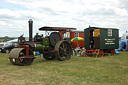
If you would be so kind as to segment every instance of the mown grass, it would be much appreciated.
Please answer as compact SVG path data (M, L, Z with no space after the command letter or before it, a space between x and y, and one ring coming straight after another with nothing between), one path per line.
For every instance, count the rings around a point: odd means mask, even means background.
M17 66L13 65L7 60L8 54L0 54L0 85L128 85L128 52L119 52L122 54L112 56L98 57L99 58L91 57L81 57L73 56L70 60L66 61L57 61L59 60L50 61L43 59L38 56L35 57L37 57L32 64L33 65L25 66Z

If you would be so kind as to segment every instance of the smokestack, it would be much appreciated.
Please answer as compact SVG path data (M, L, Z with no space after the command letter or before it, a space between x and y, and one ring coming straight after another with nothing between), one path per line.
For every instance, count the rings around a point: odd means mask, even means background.
M32 41L32 37L33 27L33 20L31 19L30 18L28 22L29 24L29 41Z

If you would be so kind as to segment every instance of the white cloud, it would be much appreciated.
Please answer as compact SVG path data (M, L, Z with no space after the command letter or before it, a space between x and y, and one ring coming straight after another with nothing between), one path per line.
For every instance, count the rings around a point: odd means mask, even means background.
M127 24L128 20L127 18L128 16L128 5L126 4L128 1L126 0L82 0L5 0L5 2L10 4L18 6L18 5L24 8L27 8L24 10L22 9L18 10L14 10L7 8L9 9L0 8L0 31L4 31L3 35L0 36L7 36L5 35L12 36L18 36L18 34L22 34L24 31L25 36L28 36L28 21L30 18L33 19L34 23L34 33L37 32L39 27L46 26L54 26L75 27L79 30L83 30L84 29L90 25L92 26L105 27L105 28L109 27L118 28L121 30L127 30L128 28ZM11 34L12 32L13 34L13 35Z

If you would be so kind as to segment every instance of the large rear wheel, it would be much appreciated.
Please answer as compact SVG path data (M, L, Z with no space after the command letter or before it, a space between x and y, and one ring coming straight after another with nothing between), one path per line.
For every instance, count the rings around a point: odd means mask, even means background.
M72 50L71 46L69 42L65 41L62 40L62 41L57 42L54 49L56 51L55 54L56 58L61 61L68 60L69 60L72 54Z

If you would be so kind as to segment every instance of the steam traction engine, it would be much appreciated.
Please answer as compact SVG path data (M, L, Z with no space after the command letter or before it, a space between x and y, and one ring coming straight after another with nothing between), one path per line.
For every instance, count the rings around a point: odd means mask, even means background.
M48 35L44 37L45 36L36 34L34 38L34 39L33 41L32 34L32 28L33 22L30 18L29 23L29 41L26 41L24 37L22 35L18 38L18 42L19 44L16 48L12 49L9 55L9 59L12 64L17 65L30 65L33 61L34 57L35 59L33 52L35 51L39 51L41 56L47 60L51 60L56 58L61 61L67 60L70 59L72 53L72 49L70 43L67 41L62 39L63 32L64 34L67 31L74 30L77 28L70 28L54 27L45 27L39 28L39 30L44 31L48 34ZM48 31L52 32L50 33L48 33ZM53 32L50 31L55 31Z

